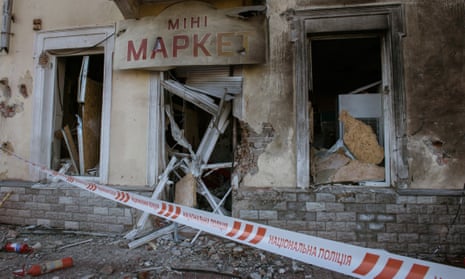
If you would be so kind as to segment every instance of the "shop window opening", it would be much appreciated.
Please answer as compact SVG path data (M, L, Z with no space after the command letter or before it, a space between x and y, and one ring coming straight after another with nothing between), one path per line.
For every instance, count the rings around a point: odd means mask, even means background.
M72 56L57 57L55 93L53 141L52 146L52 160L51 165L53 169L70 175L85 176L99 176L100 143L101 133L102 101L103 91L102 91L104 60L104 54L94 54L96 55Z
M170 180L174 181L168 199L173 200L177 203L206 210L219 212L223 215L231 215L231 178L234 162L234 136L233 101L242 92L242 78L239 71L232 66L219 66L217 67L180 67L168 72L166 79L163 83L164 88L165 132L165 139L168 158L176 157L181 161L176 166Z
M314 185L338 183L362 185L368 182L372 184L385 181L386 171L385 119L383 115L383 105L382 82L383 77L382 54L382 36L371 35L352 37L346 35L342 37L320 38L310 38L311 58L311 82L309 94L311 128L313 128L310 138L311 150L311 178Z

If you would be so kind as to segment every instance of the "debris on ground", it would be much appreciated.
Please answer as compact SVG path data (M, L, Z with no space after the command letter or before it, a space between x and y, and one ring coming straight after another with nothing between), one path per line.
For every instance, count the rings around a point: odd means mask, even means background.
M198 231L185 227L178 232L178 243L171 234L161 236L140 247L132 249L128 249L128 241L121 235L104 234L67 231L40 226L18 227L0 224L0 240L3 248L7 242L25 244L33 248L27 253L14 253L0 250L0 266L1 278L29 278L62 279L66 278L89 279L111 278L124 279L154 278L165 279L182 279L195 278L199 279L214 278L231 278L256 279L291 278L295 279L322 278L351 278L346 276L287 258L204 233L191 245L191 240ZM19 277L13 273L23 270L28 271L32 266L56 261L62 259L72 259L72 264L68 262L62 262L63 268L32 277L26 273L23 277Z

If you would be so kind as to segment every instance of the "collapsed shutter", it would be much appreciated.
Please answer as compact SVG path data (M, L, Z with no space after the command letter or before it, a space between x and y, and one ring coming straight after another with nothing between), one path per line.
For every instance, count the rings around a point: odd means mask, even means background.
M207 95L221 99L224 95L226 100L233 99L233 116L242 120L243 109L242 94L242 84L243 80L241 67L229 66L199 66L197 67L183 67L175 70L176 76L184 81L183 82L187 89L191 89L194 91L202 91Z

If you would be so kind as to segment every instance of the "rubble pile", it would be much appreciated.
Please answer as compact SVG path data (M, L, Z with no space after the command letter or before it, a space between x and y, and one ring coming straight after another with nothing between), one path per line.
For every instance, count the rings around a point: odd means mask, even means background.
M376 135L370 126L353 117L347 111L342 111L340 115L340 120L344 126L344 133L342 139L338 140L330 149L326 150L312 151L315 155L314 169L316 170L315 180L315 184L338 183L355 183L363 181L383 181L385 178L385 169L382 165L384 158L384 148L378 142Z

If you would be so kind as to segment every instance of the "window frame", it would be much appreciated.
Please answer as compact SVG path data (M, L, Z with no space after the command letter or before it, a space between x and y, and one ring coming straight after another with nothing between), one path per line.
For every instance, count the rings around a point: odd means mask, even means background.
M102 183L108 183L110 139L111 102L112 82L112 56L114 48L114 38L115 26L85 27L61 30L43 31L36 33L34 47L34 77L33 100L33 112L31 146L31 161L50 167L52 154L52 150L54 119L54 111L57 58L72 53L80 55L100 53L104 53L104 68L101 137L100 144L100 168L98 177L82 177L82 178ZM38 181L47 177L33 168L30 168L30 175L33 181ZM48 60L44 64L42 55L46 55ZM77 49L83 49L78 53L72 51Z
M309 127L308 104L308 92L310 85L310 39L308 38L310 34L334 34L348 32L352 33L381 30L385 32L382 54L383 64L390 65L388 71L383 70L383 81L385 108L385 123L388 133L385 137L386 142L389 146L390 160L385 163L389 165L390 170L384 183L367 183L366 186L394 186L405 189L408 185L408 165L406 157L405 116L405 98L404 94L401 38L405 35L403 23L403 10L401 4L381 4L379 5L365 5L345 7L333 7L296 10L291 19L291 39L294 43L295 96L296 126L296 173L297 187L306 188L310 186L310 142L309 131L314 127Z

